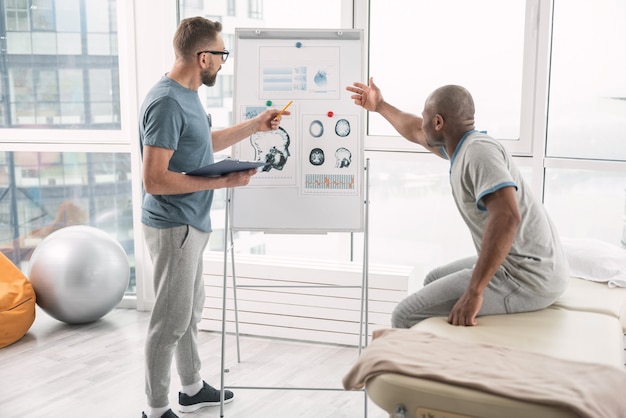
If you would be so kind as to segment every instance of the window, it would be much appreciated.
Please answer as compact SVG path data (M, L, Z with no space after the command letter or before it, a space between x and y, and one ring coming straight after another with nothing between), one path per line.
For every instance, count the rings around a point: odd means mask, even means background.
M498 139L515 140L520 139L520 118L522 102L522 73L524 62L525 0L503 2L496 0L393 1L393 7L387 0L370 0L369 73L382 91L387 101L403 110L420 115L426 98L435 88L448 84L458 84L467 88L473 95L476 107L476 126ZM393 127L378 114L370 114L368 135L398 136Z
M582 0L556 0L554 7L553 40L550 86L547 156L556 157L626 161L626 143L623 138L626 127L626 44L626 27L622 24L626 19L626 3L619 0L600 0L590 7L590 3Z
M608 216L595 217L593 227L600 238L614 242L623 238L626 183L623 177L626 149L619 139L626 126L626 82L622 74L626 73L626 30L618 23L626 19L626 6L618 0L601 0L591 8L587 2L518 0L511 2L492 0L397 1L367 0L328 3L302 2L297 13L283 7L281 1L248 2L257 7L262 27L341 27L348 19L340 15L347 3L354 4L354 26L367 29L368 72L382 89L386 99L403 110L420 113L427 95L442 84L464 84L472 93L476 102L476 126L502 141L511 150L536 194L543 197L563 236L582 233L574 224L563 221L567 206L574 207L577 198L572 194L579 183L590 184L584 188L603 190ZM443 252L432 257L434 263L464 255L472 250L466 230L450 202L446 163L428 155L414 156L419 148L399 137L390 125L375 113L368 120L365 157L370 158L371 203L370 235L370 259L373 264L412 264L423 250L429 255L429 248L440 248ZM343 261L359 259L359 235L346 239L340 234L329 234L323 237L271 236L239 232L240 250L244 253ZM446 225L444 220L455 222L439 234L420 235L437 224ZM612 159L618 166L587 166L591 158L599 164ZM214 225L221 225L223 210L216 208ZM422 223L423 209L435 218L432 222ZM405 223L412 207L417 209L410 224ZM242 27L254 26L244 14ZM570 212L584 217L582 206ZM580 30L583 20L590 30ZM222 75L233 74L226 67ZM235 17L231 27L239 26ZM568 176L572 184L563 183Z
M389 101L405 109L420 113L427 94L441 84L455 83L465 85L472 91L477 103L479 126L504 139L519 140L522 96L526 1L505 4L497 1L480 0L469 3L463 1L425 2L402 1L389 8L389 1L371 0L369 4L369 67ZM430 155L404 157L383 152L369 152L371 184L370 259L373 264L405 265L442 262L470 254L474 251L468 234L456 210L449 191L447 162ZM322 236L278 236L239 232L236 248L242 253L339 261L358 261L362 259L362 235L330 234ZM297 13L283 7L281 1L263 1L263 27L316 27L337 28L342 26L340 3L301 2ZM371 118L368 135L397 135L385 120ZM458 47L458 37L441 37L444 32L457 33L463 31L463 45ZM224 212L216 207L213 225L219 225ZM408 83L415 89L415 94L406 94ZM437 33L437 42L427 42L433 33ZM455 246L448 245L451 235L455 237ZM452 8L459 11L453 15L444 12ZM438 65L420 65L425 60ZM435 239L433 233L433 229L440 230Z
M128 255L131 266L131 279L128 292L134 293L135 287L133 230L131 196L131 171L129 154L108 153L36 152L1 152L0 157L0 251L26 272L29 258L37 245L51 233L63 227L74 225L90 225L100 228L118 240Z
M475 254L476 250L468 230L459 214L451 193L449 179L449 161L437 157L430 153L402 153L372 152L365 155L371 159L370 166L370 253L371 263L378 265L403 265L416 266L426 271L443 264ZM524 159L515 159L528 185L532 185L532 171Z
M117 27L118 2L114 0L0 0L0 8L7 24L0 27L4 47L0 52L1 91L3 100L0 106L0 132L0 250L25 272L31 253L39 242L56 229L71 225L84 224L99 227L117 239L127 252L132 270L128 294L135 293L134 245L131 180L131 155L125 145L131 143L128 126L122 132ZM133 112L127 111L123 115L129 120ZM125 97L131 97L129 89L125 89Z
M32 11L32 26L33 30L40 31L49 31L54 30L55 23L54 25L53 0L32 0L32 5L29 7Z
M561 236L575 238L594 238L617 245L623 245L626 249L626 171L602 170L567 168L556 168L546 168L545 189L545 204L554 221Z
M76 11L80 9L79 0L56 0L54 9L56 10L55 18L56 24L56 30L60 33L80 33L80 26L81 24L80 19L76 19Z
M1 49L2 67L2 90L8 92L8 96L0 105L2 109L0 127L8 128L99 129L120 129L120 96L117 42L116 0L46 0L26 1L0 0L7 23L4 33L0 34L6 41L6 49Z
M5 11L5 16L7 28L8 31L30 31L29 7L27 2L23 2L9 1L3 8Z
M252 19L262 19L263 17L263 0L248 0L248 17Z
M616 0L601 0L592 4L579 0L554 0L553 32L547 126L546 167L544 193L544 203L553 217L562 236L577 238L594 238L626 247L626 148L623 138L626 127L626 81L623 75L626 71L626 30L621 23L626 17L626 3Z
M427 271L436 266L475 254L473 243L453 201L449 183L449 162L431 154L398 154L381 152L367 154L371 158L370 167L370 256L372 264L387 265L408 265L421 267Z

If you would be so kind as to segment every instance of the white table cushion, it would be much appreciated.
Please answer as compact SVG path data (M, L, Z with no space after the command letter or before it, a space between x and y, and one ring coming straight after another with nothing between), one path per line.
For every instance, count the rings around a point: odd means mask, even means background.
M620 321L623 332L626 333L626 288L620 287L610 288L606 282L596 282L572 277L568 288L561 297L559 297L553 306L570 310L600 313L618 318Z

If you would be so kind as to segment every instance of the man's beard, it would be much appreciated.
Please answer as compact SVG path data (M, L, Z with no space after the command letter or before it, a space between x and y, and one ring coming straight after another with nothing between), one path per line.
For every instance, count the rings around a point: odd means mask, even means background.
M209 87L214 86L216 83L217 72L213 74L212 74L207 70L207 71L202 73L202 84L203 84Z

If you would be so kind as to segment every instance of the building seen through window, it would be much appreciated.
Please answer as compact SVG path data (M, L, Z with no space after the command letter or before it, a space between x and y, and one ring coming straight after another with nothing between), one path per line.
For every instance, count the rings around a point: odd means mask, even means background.
M0 63L2 100L0 114L0 127L8 128L83 129L120 129L120 97L117 37L116 0L68 0L34 1L0 0L0 7L3 11L0 34L6 46L0 49L1 58Z
M131 197L131 174L129 154L113 153L87 153L53 152L38 153L24 152L1 152L0 157L0 251L24 271L36 246L49 235L59 229L75 225L90 225L103 230L118 240L128 255L131 268L131 283L128 291L135 292L133 229Z

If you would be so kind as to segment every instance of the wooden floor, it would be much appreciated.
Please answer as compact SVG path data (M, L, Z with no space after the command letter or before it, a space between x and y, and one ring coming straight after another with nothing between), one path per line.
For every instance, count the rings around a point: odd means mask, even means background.
M37 308L37 318L26 336L19 341L0 350L0 418L140 417L145 405L143 386L143 349L149 313L117 308L96 323L71 326L56 320ZM252 387L276 387L341 388L341 380L357 358L357 348L245 336L240 337L241 363L237 362L235 337L229 334L226 339L226 369L225 386ZM365 392L249 389L233 389L236 400L224 407L224 417L285 418L303 417L312 418L365 417ZM203 361L203 378L216 387L220 385L221 334L202 331L199 336ZM194 413L178 415L182 417L220 417L220 406L201 409ZM384 411L368 401L367 416L371 418L388 418ZM178 382L173 368L173 381L170 397L172 405L177 405Z

